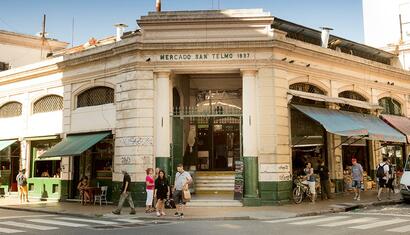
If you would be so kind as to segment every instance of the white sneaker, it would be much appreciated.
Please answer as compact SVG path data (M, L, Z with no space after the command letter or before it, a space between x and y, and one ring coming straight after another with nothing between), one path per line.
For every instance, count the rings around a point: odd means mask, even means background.
M160 212L157 211L156 213L157 217L160 217L161 216Z
M360 201L360 197L357 197L356 200L359 201Z

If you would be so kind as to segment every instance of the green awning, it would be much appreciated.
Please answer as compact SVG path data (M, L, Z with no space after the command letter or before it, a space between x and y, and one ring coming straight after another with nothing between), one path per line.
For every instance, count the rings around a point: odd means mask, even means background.
M68 156L76 156L80 155L85 151L106 137L112 133L110 132L102 132L98 133L83 134L73 135L69 135L63 140L59 143L54 146L49 150L40 156L39 158L55 157Z
M336 110L298 105L292 105L297 109L314 120L320 123L328 132L343 136L362 136L367 139L384 141L406 143L406 137L402 134L394 129L377 117L373 115Z
M18 140L0 140L0 151L4 150L4 149L13 144Z

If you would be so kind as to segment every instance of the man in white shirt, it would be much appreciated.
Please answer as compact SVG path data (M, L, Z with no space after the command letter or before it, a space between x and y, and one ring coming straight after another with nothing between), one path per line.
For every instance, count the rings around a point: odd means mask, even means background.
M176 173L174 186L173 189L173 195L174 201L176 204L176 209L175 216L178 216L179 218L183 218L184 216L183 212L185 204L185 202L183 196L183 192L184 190L188 190L188 185L192 183L192 178L188 172L184 171L183 166L182 164L178 164L177 169L178 172Z
M381 200L381 194L383 190L384 188L385 190L388 181L389 175L389 166L387 160L388 160L387 157L383 157L383 162L379 163L378 168L377 166L376 177L378 178L379 184L379 188L377 196L377 198L380 202Z

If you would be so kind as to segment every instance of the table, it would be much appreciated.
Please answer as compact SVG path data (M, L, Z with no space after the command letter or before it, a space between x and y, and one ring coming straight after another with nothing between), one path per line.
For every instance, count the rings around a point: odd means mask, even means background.
M94 201L94 196L97 195L101 194L101 188L97 187L86 187L88 188L84 188L84 192L87 192L90 198L90 203L91 205ZM83 202L84 198L83 197L81 203L84 204ZM85 204L87 203L86 201Z

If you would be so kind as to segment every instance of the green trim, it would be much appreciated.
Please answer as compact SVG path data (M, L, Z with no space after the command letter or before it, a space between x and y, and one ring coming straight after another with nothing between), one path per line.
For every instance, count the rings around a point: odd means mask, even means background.
M170 157L160 157L158 156L155 158L156 162L156 167L161 169L164 170L167 175L167 177L171 176L172 172L170 171L171 169L170 165L171 161L170 162Z
M243 205L247 207L261 206L262 205L261 200L260 198L243 198Z
M258 158L256 157L245 156L243 157L244 165L244 198L258 198Z
M146 187L145 182L132 182L131 185L131 191L133 200L136 207L145 207L146 197ZM112 194L112 200L117 206L120 197L122 185L122 182L112 182L112 189L113 187ZM124 205L124 206L128 206L128 205L127 201Z
M281 181L277 182L259 182L260 193L261 197L261 204L264 205L273 205L278 204L284 202L289 202L291 198L292 186L293 186L292 181Z
M63 180L56 178L29 178L28 181L29 197L37 197L45 201L52 199L50 200L64 200L68 198L68 180Z

